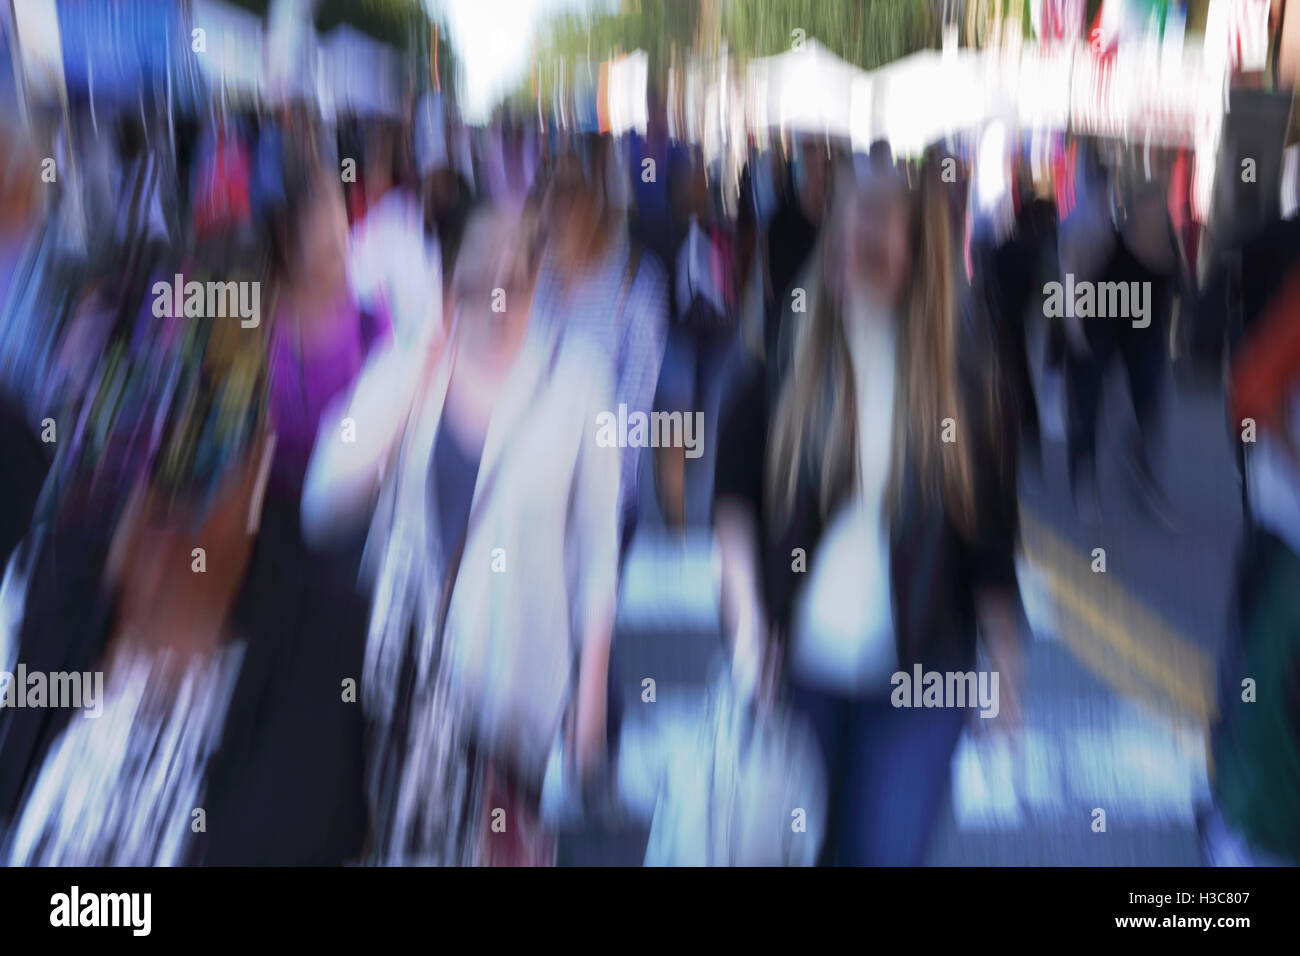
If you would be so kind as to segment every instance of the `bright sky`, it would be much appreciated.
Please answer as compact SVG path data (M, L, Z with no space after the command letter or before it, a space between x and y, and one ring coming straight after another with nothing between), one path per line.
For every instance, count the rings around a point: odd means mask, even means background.
M614 5L608 0L425 0L427 10L449 25L452 44L463 64L462 111L471 122L485 118L503 93L511 89L530 68L534 40L539 28L552 14L568 9L593 9Z

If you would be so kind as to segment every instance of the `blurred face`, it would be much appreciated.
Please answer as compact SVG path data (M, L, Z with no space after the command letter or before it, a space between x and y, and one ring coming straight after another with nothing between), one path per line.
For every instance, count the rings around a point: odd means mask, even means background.
M445 167L439 167L426 175L424 190L425 194L425 215L427 220L432 222L455 203L460 191L456 174Z
M692 172L690 191L690 199L691 211L700 216L707 216L709 205L708 182L706 172L702 165L697 165Z
M820 218L824 209L829 163L824 145L816 142L807 142L801 148L798 167L796 173L799 200L805 214L814 221Z
M298 240L298 256L295 265L296 275L331 286L345 272L347 242L347 221L346 210L341 193L336 188L318 187L301 213Z
M898 310L902 305L911 273L910 255L912 235L910 198L903 185L890 177L873 177L871 181L858 188L851 199L840 212L844 220L837 235L842 251L846 295L863 298L886 310Z
M587 182L580 160L575 155L567 155L559 160L543 203L541 221L550 242L562 261L578 261L583 256L600 224L601 209L593 186Z
M452 301L463 349L484 356L513 345L526 326L531 302L531 271L527 245L527 226L506 215L487 213L474 218L467 228L458 257L455 277L452 284Z
M705 169L701 164L696 163L675 173L671 177L671 195L672 211L675 221L684 225L692 214L702 218L707 218L709 210L708 181Z
M375 201L385 193L391 184L391 176L393 160L393 146L390 137L381 133L372 133L365 180L366 191L368 200Z

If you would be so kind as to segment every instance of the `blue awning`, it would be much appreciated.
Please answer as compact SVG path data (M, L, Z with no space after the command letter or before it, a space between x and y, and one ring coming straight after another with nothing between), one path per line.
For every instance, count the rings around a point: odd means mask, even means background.
M170 0L58 0L57 11L65 79L69 95L75 97L94 95L95 99L134 97L142 85L165 84L170 58L175 73L178 59L191 57L190 40L183 30L180 5Z

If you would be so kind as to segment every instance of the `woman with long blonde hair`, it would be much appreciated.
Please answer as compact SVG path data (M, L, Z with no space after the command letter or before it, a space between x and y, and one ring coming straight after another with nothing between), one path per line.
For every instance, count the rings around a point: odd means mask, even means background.
M794 707L810 720L821 744L832 791L823 863L904 865L922 863L965 712L957 706L913 709L913 694L899 692L917 664L925 671L970 673L975 669L977 626L988 642L998 694L1001 714L1013 723L1016 498L1014 435L1000 436L1003 403L979 323L958 321L965 311L952 254L948 198L939 157L929 156L910 181L900 169L878 162L842 163L835 174L826 226L806 269L787 295L781 341L766 370L750 369L721 423L715 522L721 556L724 630L731 636L738 677L766 700L787 671Z

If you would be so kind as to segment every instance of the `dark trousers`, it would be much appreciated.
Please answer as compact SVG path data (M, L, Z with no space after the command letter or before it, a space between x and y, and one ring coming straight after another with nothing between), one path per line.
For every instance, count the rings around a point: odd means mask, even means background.
M1134 410L1140 427L1142 443L1148 444L1155 439L1158 416L1158 400L1164 367L1165 332L1157 321L1146 328L1132 328L1126 319L1090 319L1089 343L1093 355L1082 358L1072 357L1068 367L1070 402L1070 420L1068 424L1069 456L1071 481L1075 483L1084 468L1092 468L1096 460L1097 429L1104 381L1111 362L1117 358L1124 363Z
M888 700L857 700L795 683L792 706L810 722L820 745L828 780L828 826L818 865L863 866L915 866L923 864L950 777L951 760L964 722L965 712L954 708L913 709L893 707Z

